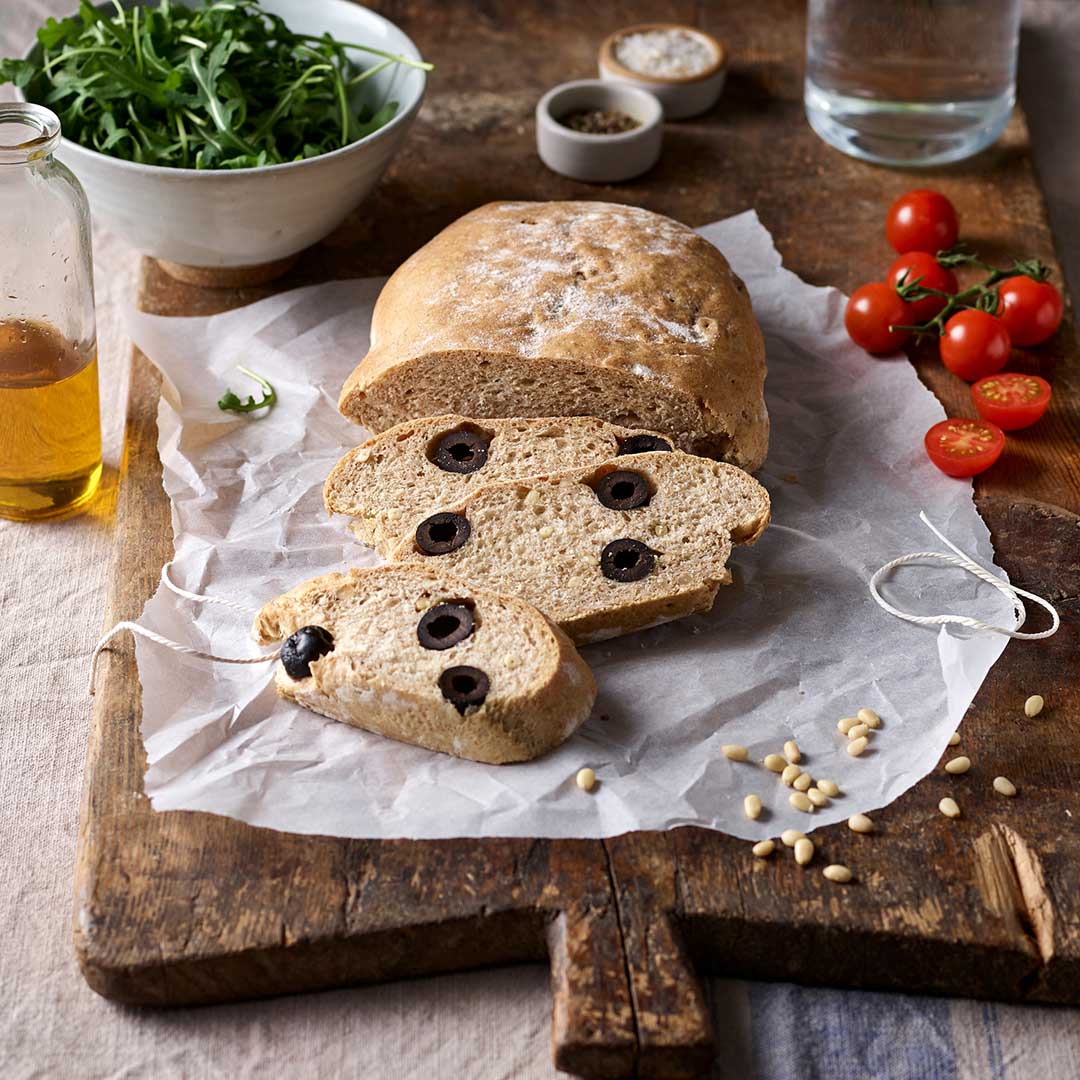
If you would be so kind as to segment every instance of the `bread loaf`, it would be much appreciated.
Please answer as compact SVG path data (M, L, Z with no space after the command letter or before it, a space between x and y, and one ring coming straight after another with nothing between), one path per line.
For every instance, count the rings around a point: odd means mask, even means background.
M768 524L770 503L764 487L737 467L678 452L652 452L542 478L483 487L467 499L426 519L391 555L395 561L416 565L435 565L475 586L518 595L541 609L578 644L624 634L712 607L718 587L731 581L726 565L733 543L753 543Z
M323 490L328 511L351 516L353 529L360 540L375 547L385 557L404 538L412 536L418 524L437 509L458 502L482 486L601 462L620 455L671 446L653 433L618 427L592 417L532 419L471 419L454 414L402 422L346 454L331 472Z
M344 385L339 404L343 414L378 433L407 419L450 412L483 417L594 415L622 426L654 430L670 435L681 449L723 459L754 470L765 460L769 423L763 399L764 345L745 286L714 246L680 223L636 207L598 202L505 202L486 205L458 219L407 260L387 282L374 308L370 351Z
M436 751L493 764L529 760L557 746L587 718L597 693L592 675L565 634L525 601L468 586L433 566L393 565L325 575L304 583L265 605L256 617L253 634L262 645L284 641L275 677L278 694L304 707L347 724Z

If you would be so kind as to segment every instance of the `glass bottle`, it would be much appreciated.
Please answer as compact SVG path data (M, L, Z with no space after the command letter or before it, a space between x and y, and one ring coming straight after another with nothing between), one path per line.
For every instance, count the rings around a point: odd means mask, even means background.
M809 0L804 101L809 124L825 141L848 154L882 164L906 166L936 165L967 158L996 140L1006 126L1015 101L1016 64L1021 0L841 0Z
M52 157L60 139L60 121L50 110L34 104L0 102L0 516L27 521L73 513L91 501L101 477L101 443L89 208L83 189L69 169Z

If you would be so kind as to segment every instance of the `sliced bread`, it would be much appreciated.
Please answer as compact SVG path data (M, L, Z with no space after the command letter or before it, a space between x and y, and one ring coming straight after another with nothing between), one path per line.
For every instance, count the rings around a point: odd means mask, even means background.
M275 678L278 694L314 712L378 734L456 756L496 764L530 760L564 741L589 715L597 692L593 676L565 634L526 601L468 586L436 566L388 565L325 575L304 583L265 605L255 619L253 635L261 644L284 642Z
M430 516L391 555L395 561L418 565L434 564L474 585L518 595L543 610L579 644L612 637L711 608L719 586L731 580L726 564L733 543L753 543L767 526L770 510L769 494L754 478L735 466L681 453L653 452L536 479L486 486L462 502Z
M435 510L461 501L481 486L601 463L619 455L672 448L670 443L654 433L623 428L592 417L550 418L473 419L453 414L407 421L395 426L346 454L331 472L323 490L328 511L352 517L351 527L361 541L375 547L384 557L404 539L413 535L418 524Z
M660 431L673 438L679 448L756 469L766 457L769 421L764 401L765 351L746 287L713 245L681 223L638 207L593 201L573 202L500 202L480 207L451 224L405 262L384 286L374 309L370 350L345 384L338 404L345 415L378 433L406 419L448 412L487 417L593 415L620 425Z

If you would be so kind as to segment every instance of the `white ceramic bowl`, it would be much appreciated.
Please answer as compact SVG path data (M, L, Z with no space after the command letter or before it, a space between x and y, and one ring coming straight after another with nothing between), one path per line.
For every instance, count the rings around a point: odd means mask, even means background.
M536 137L539 156L548 168L570 178L587 182L618 182L640 175L655 165L660 155L663 132L661 107L655 96L634 87L589 79L564 83L547 92L536 106ZM637 120L639 127L615 134L596 134L579 132L559 122L567 114L582 109L595 109L619 111Z
M727 67L727 57L722 43L711 35L694 27L670 23L651 23L626 27L609 36L601 45L598 57L599 74L603 80L634 85L653 93L663 105L665 120L676 120L698 115L706 111L715 104L723 88ZM694 36L705 43L714 56L714 62L706 69L694 75L685 77L661 77L640 73L624 66L616 58L615 47L620 39L634 33L653 30L677 30Z
M82 181L94 215L138 250L166 261L169 270L186 279L211 284L254 282L285 269L294 255L328 234L371 192L404 139L420 107L426 84L425 71L394 64L368 82L369 100L376 105L396 99L400 106L391 121L370 135L342 149L298 162L236 170L195 170L139 164L111 157L62 138L58 156ZM292 30L314 34L331 33L340 40L354 41L417 59L421 57L413 42L387 19L348 0L262 0L263 8L282 17ZM370 66L372 55L356 51L351 57ZM183 272L189 268L203 268L202 275ZM237 267L233 282L228 271ZM247 275L238 268L255 269Z

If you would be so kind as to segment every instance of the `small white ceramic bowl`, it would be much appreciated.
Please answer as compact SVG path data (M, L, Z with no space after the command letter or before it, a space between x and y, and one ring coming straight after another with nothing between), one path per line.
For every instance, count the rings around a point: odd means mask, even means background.
M660 104L652 94L634 87L592 79L563 83L546 93L536 106L536 137L539 156L547 167L569 178L589 182L617 182L638 176L655 165L661 151L663 114ZM640 126L627 131L614 134L595 134L576 131L560 122L568 113L594 109L619 111L637 120Z
M598 65L601 78L606 81L628 83L650 91L659 99L663 107L665 119L674 120L699 115L713 106L721 93L726 75L727 59L723 44L713 36L693 27L670 23L648 23L623 28L606 38L599 50ZM687 77L657 76L640 73L624 66L616 57L616 46L619 40L633 33L665 30L679 30L703 41L715 57L714 62L701 72Z
M160 260L168 271L183 280L212 285L255 284L285 271L299 252L330 233L371 192L404 139L419 110L426 86L425 71L394 64L370 80L368 92L376 107L389 99L400 102L395 116L378 131L343 148L299 162L236 170L197 170L139 164L112 157L63 139L57 156L76 174L86 190L93 214L135 248ZM355 41L418 60L421 56L413 42L387 19L347 0L262 0L263 8L282 17L292 30L319 35L328 31L340 40ZM353 50L352 58L368 66L372 55Z

